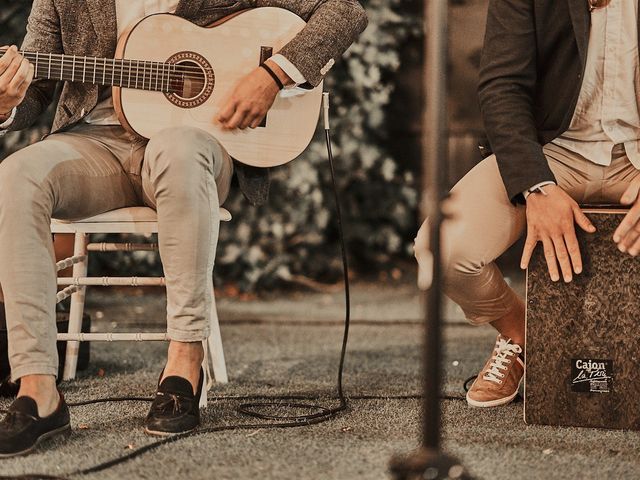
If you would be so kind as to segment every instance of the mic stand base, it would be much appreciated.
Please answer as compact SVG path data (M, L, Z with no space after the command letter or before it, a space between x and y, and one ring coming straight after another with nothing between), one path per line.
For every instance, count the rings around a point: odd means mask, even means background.
M392 459L390 463L390 469L392 476L395 480L472 480L472 478L459 461L438 451L429 449L423 448L407 456L397 456Z

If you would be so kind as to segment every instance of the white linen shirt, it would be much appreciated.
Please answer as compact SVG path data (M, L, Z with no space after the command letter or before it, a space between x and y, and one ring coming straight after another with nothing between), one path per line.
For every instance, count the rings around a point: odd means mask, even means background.
M606 166L611 164L613 145L623 144L629 159L635 168L640 169L640 85L640 73L638 53L638 0L614 0L605 8L594 10L591 14L591 27L585 73L577 105L569 129L552 142L562 146L596 164Z

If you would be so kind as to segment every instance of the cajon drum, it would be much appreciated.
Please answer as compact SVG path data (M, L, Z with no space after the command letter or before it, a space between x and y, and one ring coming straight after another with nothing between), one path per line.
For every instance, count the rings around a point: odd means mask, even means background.
M597 229L595 235L577 231L584 264L584 271L568 284L550 280L541 246L537 247L527 272L526 331L525 423L535 424L640 430L640 257L634 258L620 252L612 240L613 234L627 210L610 208L585 209L586 213Z

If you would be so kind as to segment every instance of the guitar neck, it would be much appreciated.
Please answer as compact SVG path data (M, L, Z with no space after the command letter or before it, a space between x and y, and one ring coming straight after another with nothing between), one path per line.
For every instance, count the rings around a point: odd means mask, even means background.
M185 67L176 64L133 60L100 58L71 55L30 52L21 51L20 53L34 65L34 75L36 79L48 79L53 80L85 83L170 93L180 91L182 85L190 72ZM0 54L4 54L7 49L0 49Z

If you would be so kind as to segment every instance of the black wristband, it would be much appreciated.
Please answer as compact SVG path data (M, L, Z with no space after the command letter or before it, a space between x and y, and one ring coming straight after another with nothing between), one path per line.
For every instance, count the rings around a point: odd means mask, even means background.
M260 65L264 70L268 72L275 82L279 88L279 90L281 90L285 87L283 83L274 71L265 63L261 63Z

